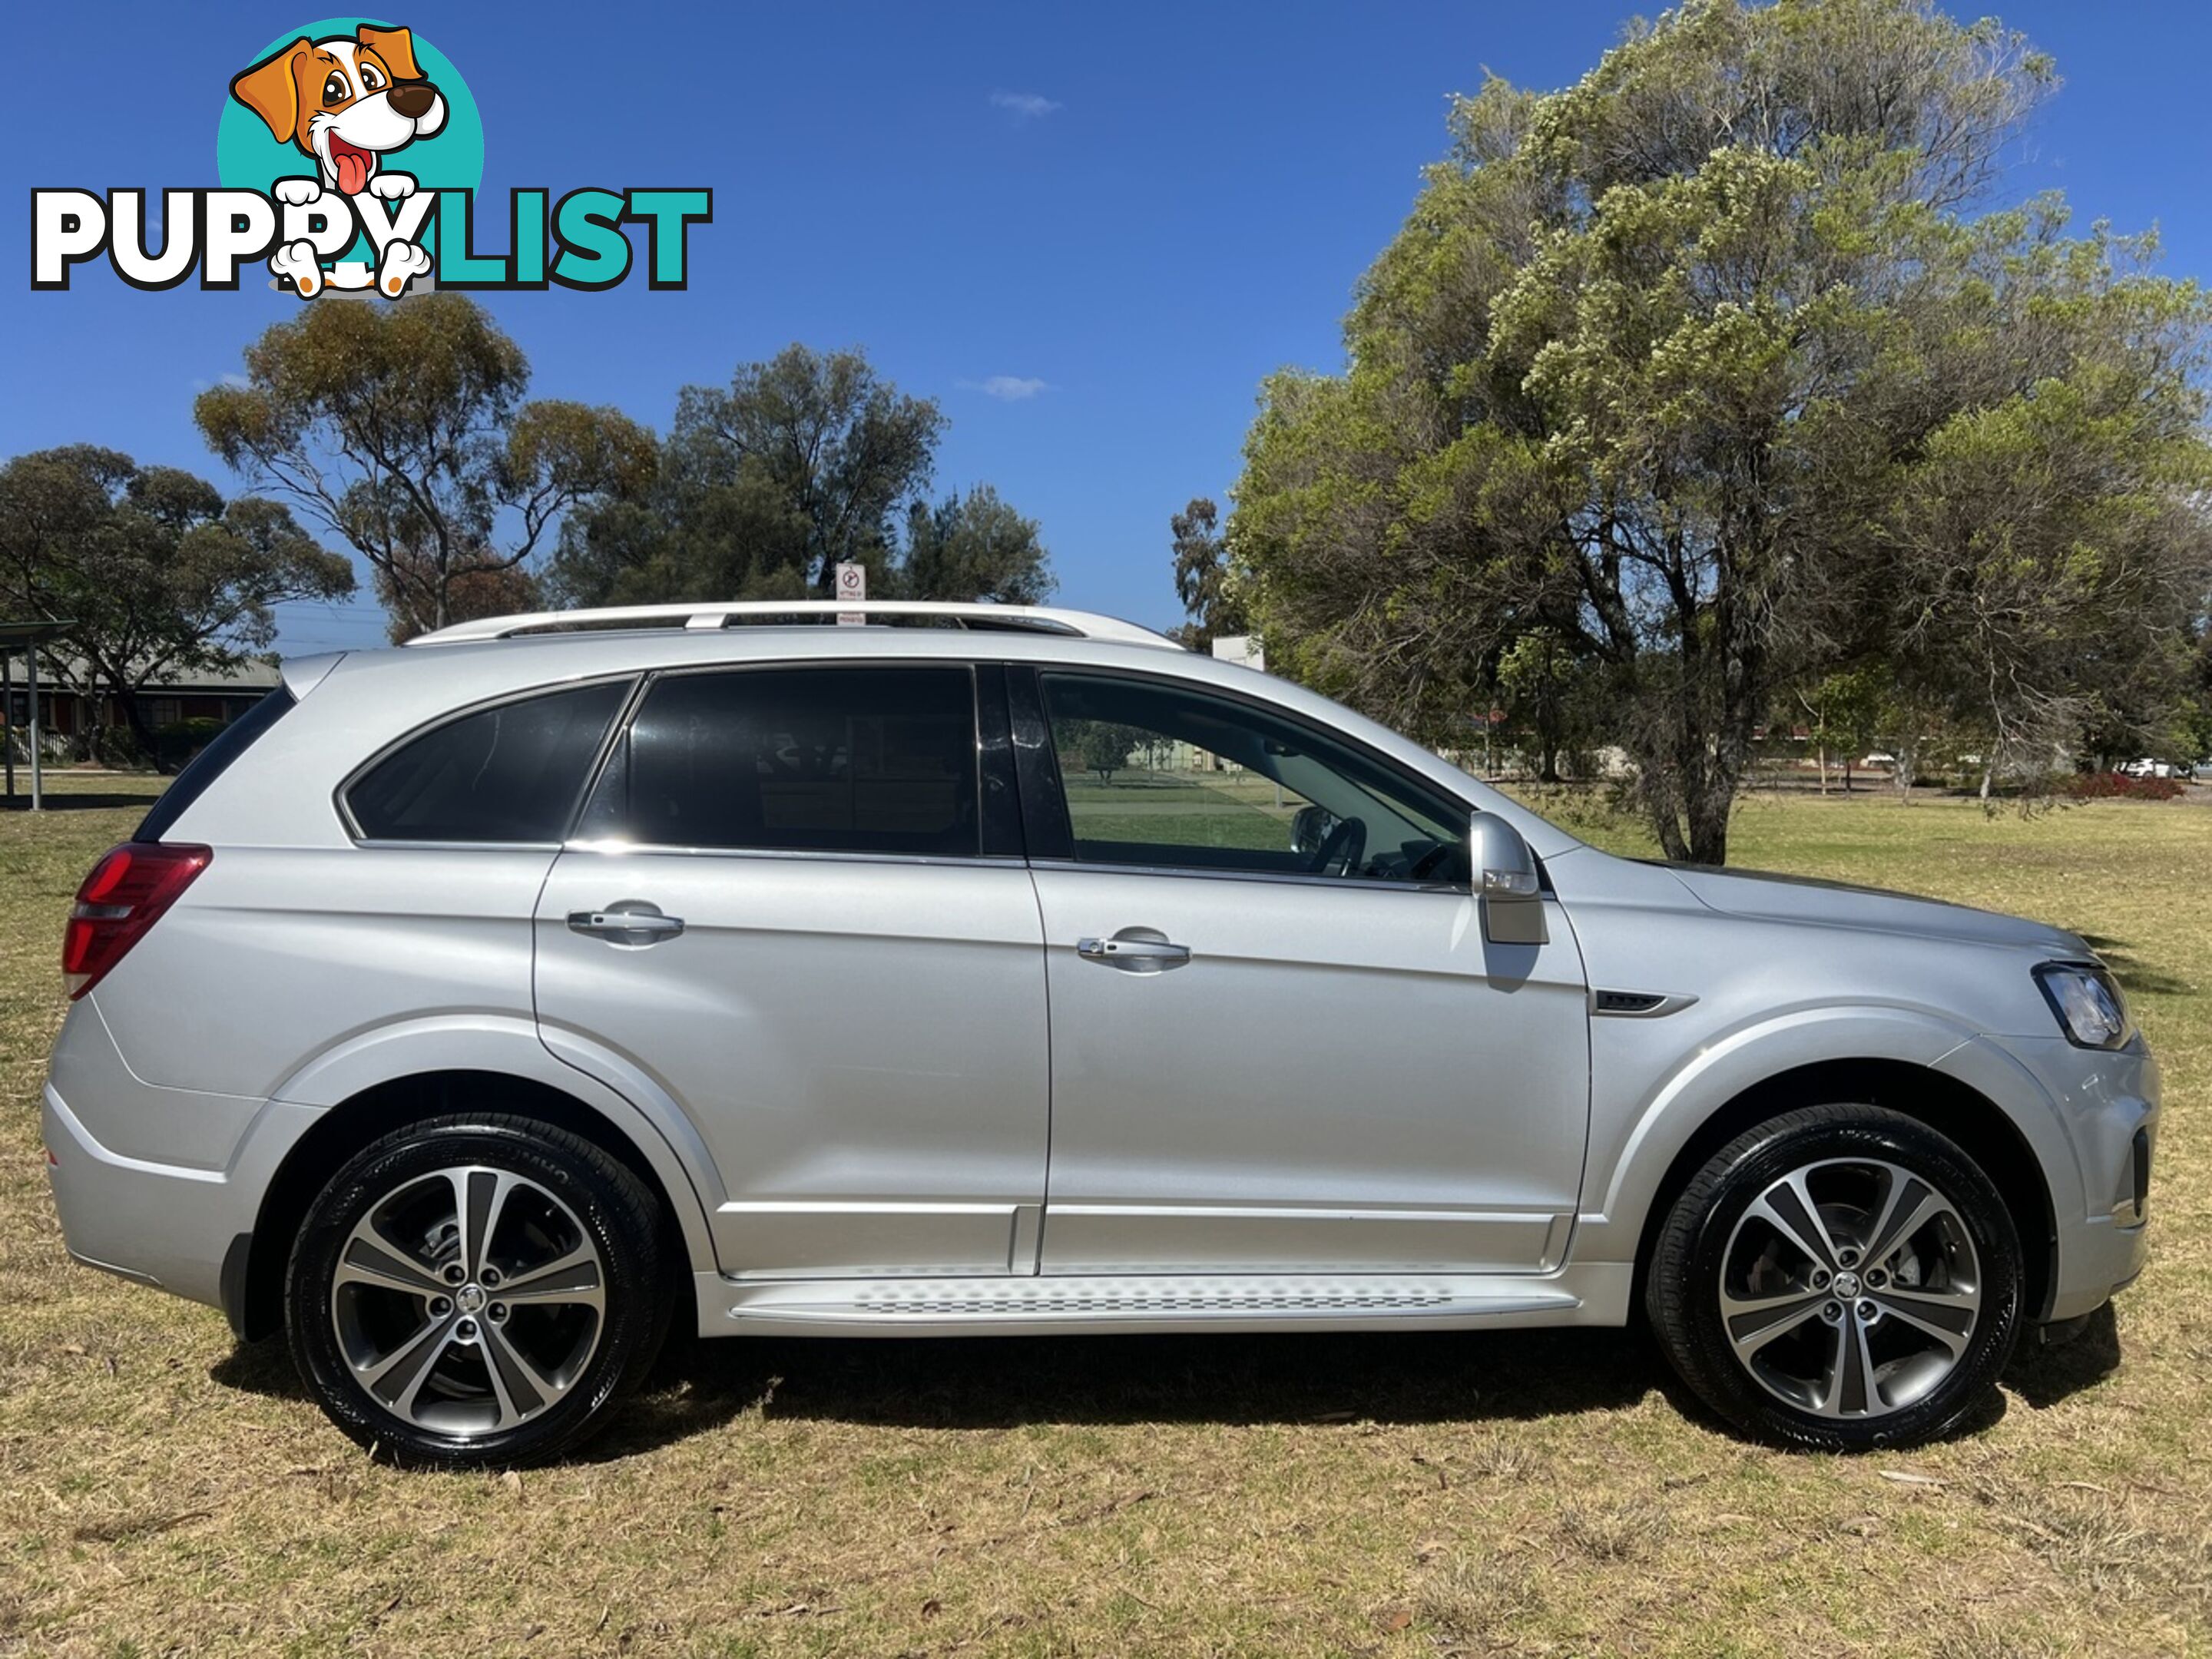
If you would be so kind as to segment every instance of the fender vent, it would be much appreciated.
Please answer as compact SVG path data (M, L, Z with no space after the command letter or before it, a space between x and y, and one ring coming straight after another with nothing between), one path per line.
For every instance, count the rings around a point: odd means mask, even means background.
M1593 1012L1599 1014L1634 1016L1650 1013L1659 1009L1669 999L1662 994L1642 993L1613 990L1599 990L1593 994Z

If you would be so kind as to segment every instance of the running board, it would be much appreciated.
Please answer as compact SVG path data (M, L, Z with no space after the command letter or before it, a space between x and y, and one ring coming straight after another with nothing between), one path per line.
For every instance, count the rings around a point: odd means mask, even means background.
M1556 1275L1538 1279L1486 1275L1158 1275L747 1281L696 1275L702 1332L859 1335L1047 1333L1195 1329L1437 1328L1473 1324L1577 1323L1584 1302Z

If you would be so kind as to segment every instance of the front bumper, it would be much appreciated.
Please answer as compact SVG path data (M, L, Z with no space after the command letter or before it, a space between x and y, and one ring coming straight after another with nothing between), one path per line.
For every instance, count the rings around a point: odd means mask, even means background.
M2056 1035L2048 1038L1977 1038L1938 1065L2005 1104L2041 1164L2051 1197L2054 1262L2041 1322L2065 1322L2092 1311L2140 1274L2148 1258L2147 1189L2157 1139L2161 1086L2159 1066L2139 1037L2115 1051L2084 1049Z

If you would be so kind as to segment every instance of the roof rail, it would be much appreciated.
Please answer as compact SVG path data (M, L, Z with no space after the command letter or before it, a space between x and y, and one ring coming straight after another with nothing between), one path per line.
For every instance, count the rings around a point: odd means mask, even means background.
M1177 650L1184 648L1167 636L1128 623L1083 611L1038 606L951 602L806 600L680 603L528 613L466 621L407 641L410 647L503 640L522 635L589 629L679 623L688 630L716 630L737 622L829 619L842 615L860 614L872 621L890 618L941 618L965 629L1040 633Z

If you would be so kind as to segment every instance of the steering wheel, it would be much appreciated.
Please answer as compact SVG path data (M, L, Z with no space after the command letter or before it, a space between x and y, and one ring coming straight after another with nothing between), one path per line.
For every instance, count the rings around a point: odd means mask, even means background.
M1331 830L1306 866L1306 873L1347 876L1357 871L1364 854L1367 833L1364 821L1355 817L1340 820Z

